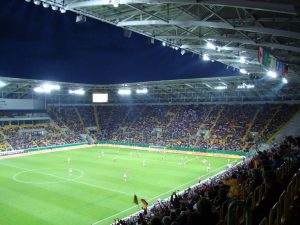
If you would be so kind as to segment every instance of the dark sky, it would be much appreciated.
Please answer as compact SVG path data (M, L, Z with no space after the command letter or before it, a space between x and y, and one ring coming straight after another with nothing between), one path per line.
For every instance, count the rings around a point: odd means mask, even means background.
M158 41L153 45L147 45L146 37L133 33L131 38L124 38L123 29L88 18L86 23L82 24L75 23L75 14L70 12L63 14L54 11L50 8L46 9L41 6L37 6L32 3L27 3L23 0L0 0L0 76L5 76L23 78L31 78L60 81L90 83L124 83L159 80L178 79L233 75L235 71L227 70L225 66L219 63L203 62L196 56L186 55L182 56L179 51L163 46Z

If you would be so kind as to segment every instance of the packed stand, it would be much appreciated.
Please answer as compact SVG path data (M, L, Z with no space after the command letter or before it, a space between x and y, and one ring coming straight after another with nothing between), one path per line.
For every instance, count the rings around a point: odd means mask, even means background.
M158 200L152 207L148 208L145 207L143 211L124 220L118 220L113 224L118 225L194 225L198 224L209 225L225 224L225 220L228 219L227 211L231 203L237 200L241 200L245 208L249 209L248 215L252 215L253 220L251 225L257 225L261 222L263 218L268 216L270 211L274 204L278 201L281 194L287 187L293 176L300 167L300 137L296 138L288 137L282 144L264 152L260 152L253 157L244 159L242 163L200 184L188 189L180 194L174 192L171 196L169 200L165 201ZM260 201L256 201L255 194L260 187L263 187L263 196ZM235 214L234 220L237 221L245 217L242 210L239 214Z

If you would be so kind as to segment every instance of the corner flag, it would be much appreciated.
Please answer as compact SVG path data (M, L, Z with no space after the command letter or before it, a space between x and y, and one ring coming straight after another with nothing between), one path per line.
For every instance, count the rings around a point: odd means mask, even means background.
M138 201L137 195L134 195L134 199L133 201L137 206L139 204Z

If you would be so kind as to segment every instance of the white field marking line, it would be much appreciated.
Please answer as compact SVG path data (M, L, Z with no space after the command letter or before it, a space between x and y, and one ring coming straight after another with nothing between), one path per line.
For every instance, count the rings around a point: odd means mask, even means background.
M62 177L52 174L40 172L36 172L38 173L54 177L71 182L77 183L92 187L105 190L112 192L113 192L129 196L133 196L133 194L129 194L126 192L124 192L112 189L107 188L102 186L90 184L90 183L83 182L75 180L70 180L66 178ZM1 165L5 165L11 167L24 170L26 171L30 171L27 169L15 166L5 164L1 164Z
M42 174L47 174L45 173L41 173L36 171L43 170L54 170L50 168L42 168L40 169L27 170L19 172L13 175L12 179L17 182L21 183L32 184L48 184L63 183L65 182L77 180L81 178L84 174L84 172L82 170L78 169L74 169L74 171L79 171L80 175L76 177L71 178L64 181L54 181L36 182L26 181L18 179L17 176L18 176L25 173L32 172ZM65 170L65 168L60 168L63 169ZM60 170L58 169L53 169L56 170Z
M107 220L108 219L115 217L118 215L130 210L138 206L133 206L131 207L126 209L115 214L100 220L93 223L91 224L94 225L95 225L102 222ZM166 194L171 192L183 186L188 184L193 181L198 179L199 178L195 178L193 179L188 182L186 182L186 183L172 189L170 189L170 190L153 197L149 200L151 201L158 198L159 197ZM227 166L228 165L223 165L225 166L222 166L211 171L211 172L204 174L206 175L201 176L201 178L204 176L206 176L217 171L222 168ZM238 160L233 161L235 162Z

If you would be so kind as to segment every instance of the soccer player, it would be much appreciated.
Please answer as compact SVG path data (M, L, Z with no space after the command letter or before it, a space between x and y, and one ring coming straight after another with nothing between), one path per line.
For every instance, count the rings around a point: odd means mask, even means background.
M211 164L209 163L208 162L207 171L209 172L211 168Z
M67 160L68 164L70 164L71 160L69 156Z
M178 165L180 169L182 166L182 165L179 161Z
M147 165L146 164L146 160L143 160L143 166Z
M114 157L113 160L113 162L116 162L117 158L118 157Z
M127 176L126 172L123 176L124 181L126 182L128 177Z
M69 175L72 175L72 169L70 167L69 171Z

